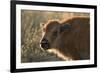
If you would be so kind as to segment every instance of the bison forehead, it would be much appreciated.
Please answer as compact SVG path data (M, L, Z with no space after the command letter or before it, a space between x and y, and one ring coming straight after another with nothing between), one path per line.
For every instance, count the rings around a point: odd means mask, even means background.
M61 24L57 21L49 21L45 24L44 29L46 31L53 29L51 28L57 27Z

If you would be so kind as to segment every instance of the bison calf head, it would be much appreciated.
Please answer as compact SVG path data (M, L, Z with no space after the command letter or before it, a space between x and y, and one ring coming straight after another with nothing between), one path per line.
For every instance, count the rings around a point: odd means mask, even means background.
M60 24L60 22L58 21L50 21L46 23L43 28L43 36L41 41L40 42L41 47L45 50L51 49L56 47L53 46L56 39L62 34L64 30L68 30L70 27L70 25Z

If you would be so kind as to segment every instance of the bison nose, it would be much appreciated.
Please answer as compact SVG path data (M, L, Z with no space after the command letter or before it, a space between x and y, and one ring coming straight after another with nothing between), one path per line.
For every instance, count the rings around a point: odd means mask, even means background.
M40 44L42 48L46 50L47 49L49 48L49 43L47 39L42 39Z

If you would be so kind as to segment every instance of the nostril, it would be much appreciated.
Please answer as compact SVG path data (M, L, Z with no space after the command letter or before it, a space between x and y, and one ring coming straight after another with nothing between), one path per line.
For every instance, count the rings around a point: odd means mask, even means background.
M48 40L43 38L40 43L40 46L44 49L48 49L50 47L49 44Z
M48 40L44 39L42 39L41 44L47 44L48 42Z

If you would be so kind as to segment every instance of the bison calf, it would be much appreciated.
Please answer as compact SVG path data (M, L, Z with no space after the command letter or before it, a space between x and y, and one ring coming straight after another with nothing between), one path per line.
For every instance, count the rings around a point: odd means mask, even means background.
M55 54L59 57L64 60L85 60L90 58L90 23L89 18L85 17L74 17L74 18L66 20L67 21L62 22L54 20L50 21L49 21L44 25L43 30L43 36L41 41L40 44L43 49L49 51L47 52L51 52Z

